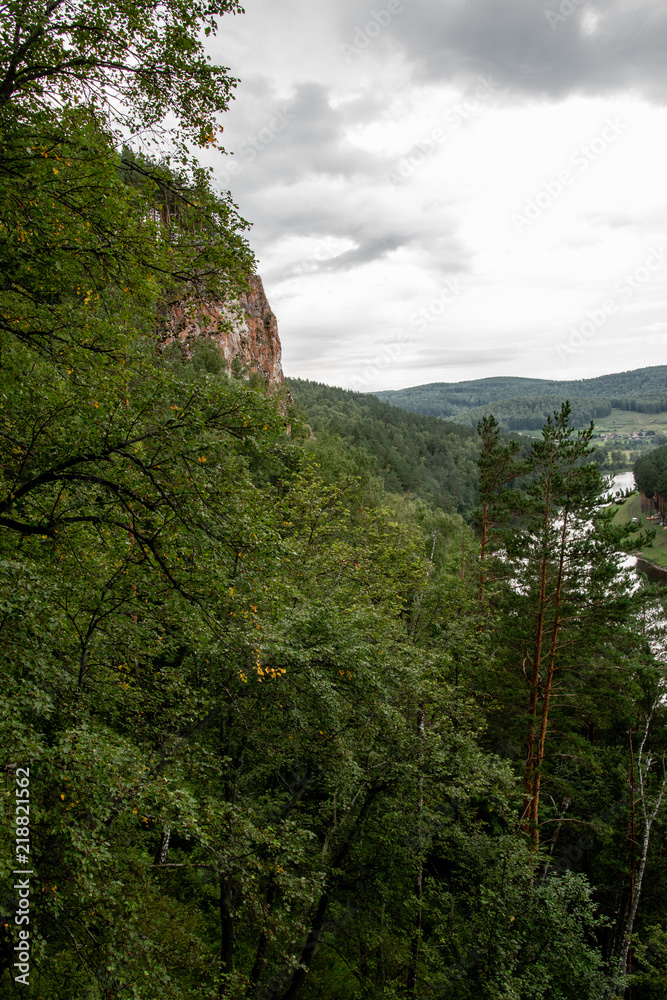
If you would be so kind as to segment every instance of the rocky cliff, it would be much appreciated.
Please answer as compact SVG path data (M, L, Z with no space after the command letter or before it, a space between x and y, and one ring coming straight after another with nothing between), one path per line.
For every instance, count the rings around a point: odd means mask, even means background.
M231 308L228 303L217 301L194 304L179 302L170 305L164 328L164 347L177 341L188 353L198 338L209 337L217 343L229 365L236 359L251 370L260 371L271 385L283 383L284 379L281 363L281 347L276 318L269 305L260 276L252 275L249 279L250 290L241 296L237 307Z

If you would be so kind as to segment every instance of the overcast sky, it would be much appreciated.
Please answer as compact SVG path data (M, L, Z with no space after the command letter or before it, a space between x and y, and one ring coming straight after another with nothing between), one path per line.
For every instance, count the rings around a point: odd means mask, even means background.
M220 185L230 189L245 218L253 223L250 238L281 334L285 374L367 391L506 374L569 379L665 363L667 338L667 9L664 0L291 0L246 0L246 15L224 18L210 52L242 80L224 124L224 145L234 155L212 159Z

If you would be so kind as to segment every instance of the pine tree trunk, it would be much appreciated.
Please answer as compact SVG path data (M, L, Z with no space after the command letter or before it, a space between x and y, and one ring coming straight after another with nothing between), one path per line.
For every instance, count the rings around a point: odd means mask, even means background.
M484 570L484 561L486 552L487 538L488 505L484 504L482 508L482 527L480 543L480 563L478 585L478 602L482 603L485 579Z
M562 591L565 563L569 511L566 508L563 512L563 524L561 533L557 579L554 601L554 615L548 659L548 666L545 681L540 723L540 729L533 781L530 815L530 826L536 848L539 844L539 806L541 782L541 767L544 760L549 717L550 699L555 671L555 664L560 624L560 611L562 603Z
M530 826L529 820L533 791L533 778L535 767L535 740L537 717L537 708L539 692L539 678L542 656L546 599L548 560L546 546L550 515L551 499L551 480L553 468L551 463L546 484L546 493L544 502L543 539L540 563L540 583L538 599L538 612L533 652L532 669L530 684L529 713L529 728L526 744L526 761L524 783L525 794L522 821L523 832L529 832ZM553 462L553 446L550 460Z
M650 753L647 763L643 762L645 745L647 741L653 712L653 708L647 719L637 761L637 774L639 787L641 808L644 821L644 832L642 840L642 850L629 912L626 920L617 970L619 981L626 972L634 925L639 904L649 849L651 829L660 809L667 785L667 769L663 756L663 779L652 808L648 807L646 785L651 765Z

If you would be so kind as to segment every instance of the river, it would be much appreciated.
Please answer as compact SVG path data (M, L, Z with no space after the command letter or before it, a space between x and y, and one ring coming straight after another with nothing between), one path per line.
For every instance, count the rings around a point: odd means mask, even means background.
M612 491L634 489L635 485L634 475L632 471L628 471L615 475L613 478L613 484Z
M654 565L652 562L640 557L628 556L628 565L634 565L638 573L644 574L650 583L657 583L667 586L667 570ZM635 488L634 474L631 471L618 474L613 477L613 491L631 489Z

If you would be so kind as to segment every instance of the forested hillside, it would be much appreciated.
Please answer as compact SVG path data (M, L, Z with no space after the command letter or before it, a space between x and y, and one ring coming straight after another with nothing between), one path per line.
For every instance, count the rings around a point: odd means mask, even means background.
M362 449L370 458L369 468L381 476L386 489L395 492L408 491L432 502L446 510L470 513L477 500L477 461L479 450L478 436L474 430L433 418L417 416L378 400L370 394L361 394L299 379L289 379L288 383L297 405L302 411L314 433L319 437L334 436L344 441L348 448Z
M566 397L560 393L527 398L523 397L505 399L483 406L472 408L465 413L465 421L475 425L486 414L491 412L507 431L519 430L539 430L548 417ZM612 403L603 397L573 397L571 419L576 426L584 426L590 422L610 415L612 411Z
M483 414L493 412L506 430L535 429L541 426L561 400L569 399L573 406L572 419L580 427L594 418L607 416L613 408L644 413L659 413L667 411L667 366L657 366L582 380L562 381L505 377L490 378L458 383L435 383L406 389L380 391L375 394L382 400L416 413L454 419L474 426Z
M634 467L635 480L640 491L648 498L662 498L663 502L667 502L667 446L660 446L647 455L638 460Z
M236 2L67 2L35 7L9 2L0 36L0 628L3 653L0 760L5 782L0 819L0 997L36 1000L435 1000L621 1000L655 1000L667 991L667 868L664 857L666 728L663 594L639 585L626 565L625 550L647 543L632 524L617 528L603 502L608 484L593 461L590 432L573 430L569 407L561 404L524 451L486 417L478 433L410 415L340 390L294 381L296 406L258 373L229 364L211 339L188 351L165 346L160 331L171 303L235 305L255 265L242 218L193 159L193 149L214 145L234 81L204 58L200 40ZM152 151L127 148L128 133L152 138ZM311 440L299 406L317 432Z

